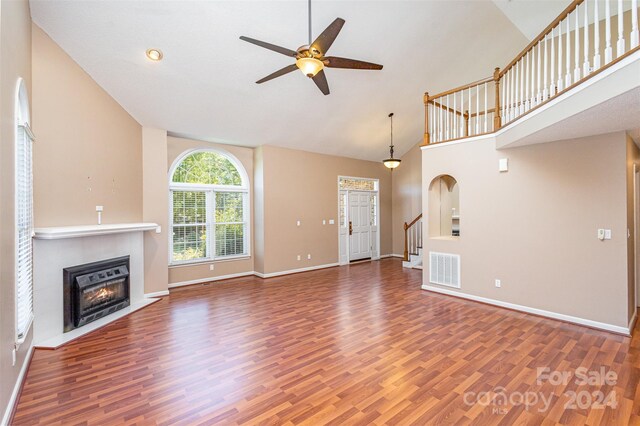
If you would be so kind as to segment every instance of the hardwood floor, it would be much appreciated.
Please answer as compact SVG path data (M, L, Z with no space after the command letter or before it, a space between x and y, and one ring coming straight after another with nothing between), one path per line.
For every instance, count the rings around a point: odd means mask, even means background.
M15 425L32 424L311 424L382 424L619 424L640 423L639 372L640 337L629 338L420 290L421 271L402 269L400 260L390 259L263 280L253 277L173 290L170 297L54 351L37 350L33 358L13 421ZM587 385L576 383L580 369L609 372L608 383ZM539 367L572 375L565 381L538 377ZM573 398L574 391L576 408L564 408ZM594 405L600 398L602 392L604 408Z

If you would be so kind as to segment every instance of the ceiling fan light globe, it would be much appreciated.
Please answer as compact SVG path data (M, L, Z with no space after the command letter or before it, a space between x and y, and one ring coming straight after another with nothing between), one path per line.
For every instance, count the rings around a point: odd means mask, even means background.
M393 169L399 166L401 161L400 159L388 158L390 159L387 159L383 160L383 163L387 168L392 169Z
M324 67L324 63L318 59L307 57L303 57L305 58L300 58L296 60L296 66L307 76L311 78L318 74Z

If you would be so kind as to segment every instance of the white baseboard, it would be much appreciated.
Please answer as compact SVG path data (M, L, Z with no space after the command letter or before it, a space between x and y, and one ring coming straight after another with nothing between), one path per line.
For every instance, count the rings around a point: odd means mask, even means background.
M174 283L170 283L167 288L173 288L191 285L204 283L217 281L240 277L251 276L257 274L253 271L249 271L245 272L238 273L225 275L220 276L210 277L199 279Z
M422 289L448 295L493 305L514 310L572 323L589 327L626 335L630 335L630 327L619 326L567 315L526 306L483 297L446 289L429 285L423 284Z
M390 254L389 257L402 258L404 258L404 255L402 254L397 254L393 253L395 254Z
M9 425L9 420L17 400L19 394L29 365L33 354L34 348L33 343L27 352L24 362L21 368L19 373L10 398L8 402L0 424L5 425Z
M308 267L276 272L270 273L264 273L254 272L255 275L261 278L270 278L279 276L292 274L301 272L305 272L315 270L329 268L339 266L339 263L330 263L332 264L327 264Z
M247 276L256 276L263 279L309 271L329 268L337 266L342 266L338 263L329 263L331 264L326 264L294 269L268 273L262 273L255 271L250 271L234 274L199 279L174 283L170 283L168 286L169 289L179 287L217 281ZM153 293L145 294L148 297L157 297L167 295L162 292ZM381 256L380 258L403 256L390 254Z
M161 291L150 293L146 293L144 294L145 298L153 298L167 296L169 295L169 291L167 290L163 290L165 291Z

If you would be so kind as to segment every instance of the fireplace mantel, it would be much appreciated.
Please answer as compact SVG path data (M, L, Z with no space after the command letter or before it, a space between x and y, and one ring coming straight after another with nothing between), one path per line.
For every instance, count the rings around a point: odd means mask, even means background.
M36 347L47 348L54 348L83 335L160 299L146 297L144 290L144 242L145 232L159 231L159 226L154 223L124 223L114 224L44 228L36 228L33 244L34 268L34 309L33 342ZM129 255L130 305L126 307L80 327L64 333L64 270L89 263L122 257Z
M34 233L34 238L39 239L51 240L58 239L75 238L101 235L154 230L159 233L159 225L155 223L122 223L118 224L89 225L73 226L51 227L35 228Z

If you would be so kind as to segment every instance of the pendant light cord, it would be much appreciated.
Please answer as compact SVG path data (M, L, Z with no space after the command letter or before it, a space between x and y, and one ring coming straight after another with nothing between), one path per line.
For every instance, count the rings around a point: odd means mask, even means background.
M391 138L390 153L390 157L393 158L393 153L394 151L393 146L394 148L393 141L393 117L394 113L390 113L389 116L389 117L391 121Z

